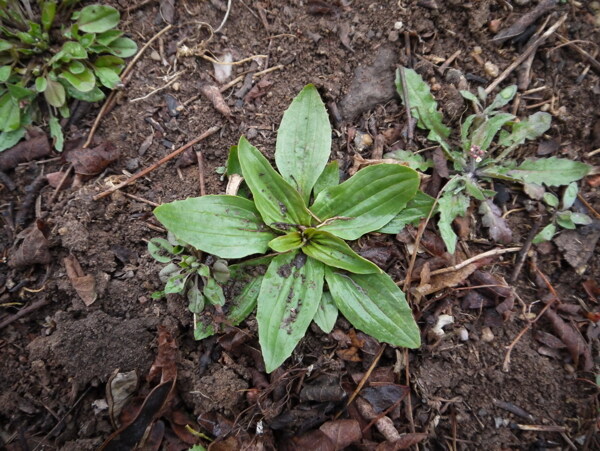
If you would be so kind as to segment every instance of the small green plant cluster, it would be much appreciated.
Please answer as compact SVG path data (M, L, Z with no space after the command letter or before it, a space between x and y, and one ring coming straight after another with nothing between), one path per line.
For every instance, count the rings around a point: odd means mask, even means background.
M419 177L416 171L403 165L381 164L366 167L340 185L337 162L327 163L330 155L332 131L326 110L315 87L309 84L298 95L285 113L278 131L275 156L279 174L263 155L243 137L230 152L228 172L235 172L243 176L252 199L228 195L209 195L160 205L154 212L159 221L181 242L222 259L240 259L272 252L262 257L238 262L229 266L230 278L223 286L224 296L232 303L221 306L213 316L206 308L195 324L195 338L201 339L219 330L220 324L238 324L257 307L258 333L267 372L273 371L289 357L313 320L326 332L331 332L339 311L357 328L384 342L414 348L420 346L420 334L404 295L391 278L373 263L359 256L346 242L380 229L392 220L411 220L397 217L405 210L411 215L430 199L418 197ZM188 270L173 267L180 286ZM210 279L205 279L204 297Z
M451 223L456 217L465 215L473 197L478 201L483 224L489 229L491 238L501 242L511 241L511 234L498 208L492 200L496 193L492 190L492 178L522 184L526 193L539 199L543 196L549 206L558 208L558 199L544 187L568 186L561 211L555 214L553 221L536 239L551 239L556 229L554 222L566 228L574 228L576 224L587 224L590 218L569 211L577 193L576 182L588 174L591 168L583 163L556 157L533 159L527 159L521 163L509 158L512 152L528 140L535 140L551 127L551 115L544 112L537 112L520 121L513 115L502 110L514 97L517 91L516 85L504 89L484 108L487 96L482 88L477 96L467 91L461 91L462 96L471 102L476 112L466 117L460 127L460 146L452 146L449 140L452 131L442 123L442 116L428 86L413 69L401 68L397 71L396 86L403 102L408 105L418 127L429 131L428 139L439 144L452 166L451 178L444 187L437 205L439 215L438 228L449 252L454 254L457 238ZM401 150L384 155L389 158L394 158L420 170L426 169L431 163L411 152ZM396 233L401 229L390 226L381 231Z
M80 0L48 0L32 5L30 0L0 0L0 151L11 147L24 137L27 126L47 121L57 150L62 150L63 136L58 117L69 117L69 100L76 99L95 103L105 97L100 87L114 89L120 82L119 76L125 65L124 59L136 54L137 44L115 28L120 20L120 12L113 7L101 5L90 5L72 13L72 7Z

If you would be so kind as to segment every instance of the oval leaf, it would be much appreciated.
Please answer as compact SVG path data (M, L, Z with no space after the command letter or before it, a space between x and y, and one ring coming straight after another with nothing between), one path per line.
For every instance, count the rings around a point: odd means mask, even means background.
M280 366L292 353L297 344L304 336L308 327L316 314L322 295L324 269L322 263L307 257L298 251L276 256L271 263L264 277L258 298L257 317L260 343L267 373L271 372Z
M378 273L382 272L378 266L355 253L344 241L330 233L323 231L314 229L310 229L305 232L309 242L301 249L305 254L330 266L337 268L344 269L353 273L362 274Z
M357 239L366 233L377 230L389 222L415 196L419 183L418 173L407 167L391 164L379 164L364 168L342 184L326 189L319 193L311 209L314 214L322 220L340 217L319 229L328 231L341 238L349 240Z
M76 89L81 92L85 93L91 91L96 85L96 80L94 74L89 69L85 68L81 73L75 74L68 71L62 71L58 76L66 80Z
M567 185L572 182L580 180L590 172L591 168L589 165L568 159L553 157L548 158L542 158L535 160L531 159L527 159L516 168L512 170L508 171L508 175L526 183L543 184L550 186L556 186Z
M338 316L338 309L334 302L330 292L323 292L319 307L314 317L314 321L323 332L327 334L331 332L333 329Z
M243 137L239 140L238 151L238 156L244 178L254 197L255 205L267 225L276 229L284 231L291 229L295 230L297 225L310 225L312 219L299 193L280 176L271 166L265 157Z
M310 83L296 96L284 114L278 131L275 156L276 165L285 180L289 183L299 192L307 204L313 187L326 165L331 151L331 127L326 109L315 86Z
M96 75L102 84L106 87L110 89L114 89L121 81L119 76L113 69L105 67L95 67L94 71Z
M408 225L417 226L420 220L428 217L435 203L435 199L421 191L418 191L414 198L409 201L405 208L398 213L392 220L376 232L380 233L397 234Z
M21 116L18 102L8 93L6 93L0 97L0 132L10 132L18 130L21 125Z
M136 43L132 40L125 37L115 39L106 50L116 56L123 58L127 58L133 56L137 51L137 47Z
M315 197L322 191L327 188L339 185L340 181L339 165L336 159L326 165L325 168L315 183L313 190L313 194Z
M269 242L269 247L276 252L286 252L291 250L296 249L302 246L302 237L300 232L291 232L286 235L278 237Z
M154 214L162 224L178 238L198 249L223 258L240 258L253 254L267 252L268 244L275 236L267 230L252 202L236 196L212 195L183 200L161 205L154 210Z
M118 25L120 18L120 14L118 10L110 6L102 5L91 5L83 8L78 14L78 18L77 23L80 30L89 33L101 33L111 29Z
M420 347L420 333L404 294L386 273L362 275L354 274L342 274L330 268L326 268L325 273L326 281L334 301L341 312L355 327L381 341L396 346L415 348Z

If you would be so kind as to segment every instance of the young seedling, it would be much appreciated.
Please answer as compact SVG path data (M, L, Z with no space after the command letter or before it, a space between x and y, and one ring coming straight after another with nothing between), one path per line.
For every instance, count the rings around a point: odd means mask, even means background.
M584 177L592 169L584 163L556 157L533 159L527 159L520 164L508 158L512 152L526 141L536 139L549 129L552 117L546 112L537 112L520 122L514 115L501 110L515 97L517 86L510 86L501 91L490 104L485 107L486 93L480 89L478 97L467 91L461 91L462 96L473 103L476 113L465 118L460 128L460 148L452 146L449 141L451 130L443 124L441 114L428 86L413 69L401 68L397 71L396 85L403 102L409 105L411 113L419 128L429 130L428 139L438 143L453 166L452 176L443 189L438 202L439 219L438 224L439 230L449 252L455 252L457 236L452 228L452 222L456 217L465 215L473 197L479 204L479 212L482 216L482 224L488 228L492 239L505 243L512 239L512 234L501 214L500 208L493 203L494 191L490 189L492 178L523 184L526 193L536 192L542 195L545 190L544 185L548 187L568 185ZM404 161L412 167L424 161L414 161L414 156L401 151L389 153L384 156ZM387 233L398 233L394 228L388 228Z
M54 0L38 1L39 9L32 8L30 0L0 0L0 151L10 148L25 136L26 127L47 121L57 151L62 151L64 138L59 122L59 117L69 117L69 106L71 98L89 102L98 102L105 97L100 87L114 89L120 82L119 76L125 65L124 59L136 54L137 44L115 28L120 20L120 13L114 7L102 5L89 5L71 15L71 23L66 19L79 0Z
M216 332L222 323L238 324L257 306L258 333L267 372L273 371L289 357L313 320L327 332L331 331L339 310L356 327L379 340L398 346L414 348L420 346L420 334L404 295L391 278L373 263L359 256L346 242L381 228L393 219L417 193L420 178L415 171L402 165L382 164L366 167L340 185L337 163L327 164L331 146L331 129L325 107L315 87L309 84L300 92L284 115L278 132L275 156L278 173L263 155L243 137L231 151L228 170L241 173L253 198L225 195L211 195L164 204L155 209L156 218L179 240L197 249L223 259L242 259L272 251L269 255L229 266L232 278L223 288L231 304L223 307L223 315L204 315L197 320L195 336L199 339Z

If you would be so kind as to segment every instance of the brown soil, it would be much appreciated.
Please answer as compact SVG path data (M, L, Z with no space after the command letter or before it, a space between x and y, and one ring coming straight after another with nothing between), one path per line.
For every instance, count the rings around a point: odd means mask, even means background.
M341 317L331 335L313 327L283 368L268 376L262 370L254 316L225 336L194 342L191 316L182 297L152 300L151 293L161 288L158 273L162 266L149 256L145 243L161 233L146 200L159 204L200 194L195 154L160 167L132 185L97 202L92 199L120 175L143 169L216 124L221 130L193 148L203 153L206 190L210 195L224 193L226 182L215 170L225 164L229 149L243 134L269 157L273 155L277 128L286 107L305 84L314 82L329 107L335 130L332 155L346 172L359 150L347 136L357 131L374 134L406 124L405 112L393 88L394 69L400 64L414 67L432 86L448 125L456 128L467 107L457 89L460 72L473 92L494 80L476 59L494 63L502 72L521 52L523 43L492 43L497 19L503 28L534 8L537 1L434 1L355 2L235 1L223 30L210 40L200 21L219 26L227 1L175 2L174 27L144 53L114 109L102 121L96 140L112 142L121 155L106 171L52 200L53 188L42 188L37 216L48 228L50 263L13 268L6 264L15 252L16 232L9 226L10 208L20 208L28 185L40 174L59 170L61 162L28 163L8 172L18 189L0 191L0 200L6 233L0 237L0 322L34 303L45 303L0 330L0 444L10 449L96 449L113 431L107 410L95 407L106 397L105 385L111 373L135 370L144 381L157 354L157 328L162 324L176 339L178 377L174 410L187 414L194 428L224 444L210 449L305 449L320 446L306 435L334 417L379 352L379 344L359 333L353 342L351 326ZM426 433L419 449L600 449L597 387L593 383L598 372L598 327L584 313L598 310L597 300L585 291L582 282L599 280L600 260L596 252L576 271L563 257L569 249L575 256L598 245L597 222L558 247L552 243L534 248L515 285L519 298L504 321L495 308L500 298L473 308L464 301L467 290L449 288L423 299L414 308L425 339L422 349L408 352L386 347L367 386L377 387L376 381L410 386L410 396L388 414L399 433ZM588 62L553 36L536 51L529 88L547 87L521 99L517 114L524 117L540 108L531 106L548 99L554 122L546 137L558 143L552 154L598 165L599 155L585 156L599 146L600 77L594 66L581 78ZM240 83L223 93L232 115L228 120L198 91L203 83L214 83L212 64L203 58L175 56L178 44L190 47L203 41L212 55L230 51L235 59L268 54L268 60L234 66L231 78L268 67L283 66L263 77L257 97L244 98ZM502 371L507 347L540 309L549 291L536 274L532 261L545 274L562 303L561 317L582 336L595 362L589 372L564 349L537 338L542 334L558 334L544 316L514 346L508 371ZM565 13L569 17L557 33L576 41L592 54L600 41L600 14L592 3L569 1L556 6L548 17L551 25ZM135 2L108 2L122 10L129 36L144 44L164 26L157 1ZM410 254L402 240L383 235L358 243L362 253L384 267L397 281L404 278ZM70 282L62 259L74 255L85 273L95 279L97 299L87 306ZM474 255L497 247L473 216L459 255ZM374 425L346 449L394 449ZM523 244L535 219L525 211L509 215L515 245ZM479 269L508 280L514 267L514 254L505 254ZM581 196L599 212L600 197L591 180L582 182ZM73 137L85 135L99 110L95 108L67 132ZM163 444L171 449L188 449L169 421ZM442 338L434 338L430 330L442 313L455 317ZM518 189L510 190L507 211L532 204ZM322 386L338 395L306 399L305 390ZM437 68L459 49L460 53L443 76ZM541 150L534 144L521 148L518 157L533 156ZM342 412L342 417L364 420L354 407ZM144 383L135 394L143 398L156 383ZM418 149L430 146L422 132L417 132ZM166 85L177 72L178 81L149 96L153 91ZM514 72L500 87L517 82ZM147 150L140 146L151 135L153 140ZM474 46L482 48L479 57L471 56ZM370 159L371 149L366 147L361 156Z

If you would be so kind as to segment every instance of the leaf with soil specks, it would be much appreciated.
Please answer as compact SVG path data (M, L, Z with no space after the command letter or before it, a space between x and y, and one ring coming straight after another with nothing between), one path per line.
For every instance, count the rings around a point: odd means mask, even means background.
M93 275L86 275L84 272L75 256L69 255L63 259L66 271L73 287L86 306L88 307L94 303L97 298L96 286L96 282Z
M362 432L358 421L353 419L344 419L340 420L329 421L320 426L319 430L326 434L334 444L336 450L341 450L355 442L358 442L362 437Z
M506 244L512 241L512 233L505 220L501 217L502 212L498 206L494 204L492 200L488 199L480 204L479 212L482 216L482 224L489 229L489 234L491 239L502 244Z
M576 271L580 275L584 273L587 267L588 262L592 256L597 242L600 238L600 231L593 230L584 235L580 228L579 230L569 230L563 232L554 240L566 260Z
M177 368L178 348L174 338L170 332L163 326L159 324L158 329L158 354L149 371L147 377L147 381L152 381L159 373L161 376L161 383L171 380L175 380L177 377Z
M49 264L52 258L49 249L49 242L46 238L42 230L43 224L39 220L20 233L17 238L17 243L20 243L14 252L9 257L8 266L14 268L19 268L29 266L35 264Z

